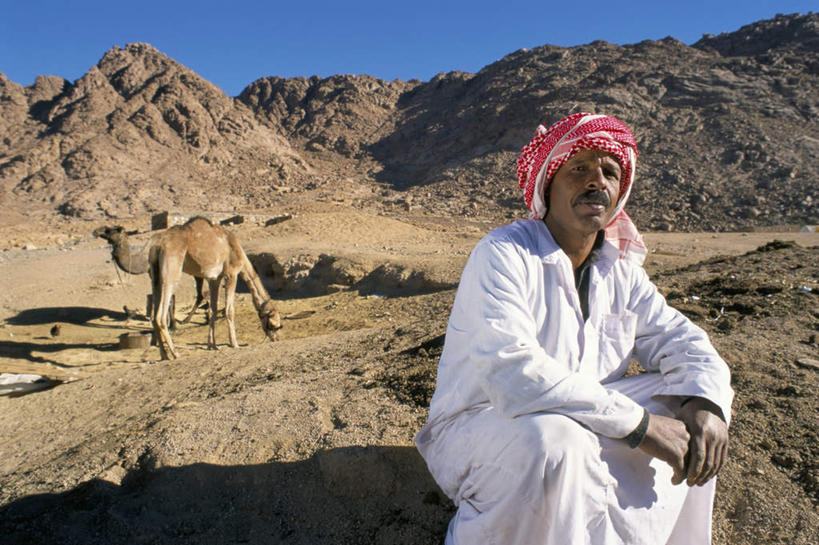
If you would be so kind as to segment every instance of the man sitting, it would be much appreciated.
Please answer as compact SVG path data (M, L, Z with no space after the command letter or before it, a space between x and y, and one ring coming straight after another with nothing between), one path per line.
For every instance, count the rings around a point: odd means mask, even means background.
M646 250L639 233L623 210L632 187L637 151L632 132L615 117L581 113L569 116L548 128L541 126L518 160L517 177L532 218L491 231L474 249L463 272L448 325L428 422L415 441L437 482L458 508L447 532L446 543L460 545L709 544L715 477L725 459L728 441L727 421L733 396L728 367L712 347L704 331L667 305L641 266ZM633 356L648 372L623 378Z

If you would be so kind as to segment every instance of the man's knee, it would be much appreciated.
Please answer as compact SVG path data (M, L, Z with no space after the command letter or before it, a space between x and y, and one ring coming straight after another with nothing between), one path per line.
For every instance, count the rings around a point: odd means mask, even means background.
M521 434L527 444L526 452L530 453L531 463L542 466L544 474L562 465L576 466L598 458L600 449L598 440L594 433L570 418L562 415L543 413L520 418L528 418L528 422L522 423Z

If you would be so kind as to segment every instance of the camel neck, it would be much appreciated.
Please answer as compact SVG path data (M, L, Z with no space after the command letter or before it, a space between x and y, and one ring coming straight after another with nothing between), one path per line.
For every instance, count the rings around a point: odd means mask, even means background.
M148 261L146 256L141 252L135 254L132 250L128 239L122 239L115 244L113 249L112 256L115 260L118 266L125 271L131 274L142 274L148 272Z

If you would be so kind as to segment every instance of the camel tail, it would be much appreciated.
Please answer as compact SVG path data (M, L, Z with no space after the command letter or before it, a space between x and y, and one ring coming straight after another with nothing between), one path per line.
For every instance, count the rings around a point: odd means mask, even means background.
M146 269L150 274L153 297L156 297L160 292L161 281L160 258L161 248L151 249L151 253L157 252L155 259L146 260L147 264ZM157 304L156 300L153 304Z

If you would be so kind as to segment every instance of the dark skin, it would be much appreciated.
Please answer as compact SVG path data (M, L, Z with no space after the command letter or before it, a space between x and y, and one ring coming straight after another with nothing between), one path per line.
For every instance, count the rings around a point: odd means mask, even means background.
M579 267L590 253L598 232L605 227L610 219L619 197L621 168L615 157L599 150L582 150L570 158L555 174L549 187L549 207L544 221L558 244L569 257L574 268ZM597 202L588 195L590 190L603 197L608 203Z
M615 156L599 150L582 150L570 158L555 174L549 187L549 208L544 220L555 240L571 261L574 268L579 267L591 252L597 233L608 224L616 207L620 192L621 167ZM668 463L673 470L672 483L676 485L684 481L690 486L704 484L718 473L725 461L728 444L728 429L720 409L707 399L695 397L683 405L674 418L651 414L646 435L639 447L643 451Z

